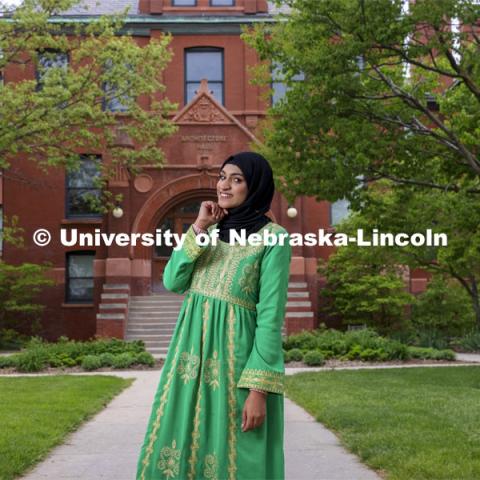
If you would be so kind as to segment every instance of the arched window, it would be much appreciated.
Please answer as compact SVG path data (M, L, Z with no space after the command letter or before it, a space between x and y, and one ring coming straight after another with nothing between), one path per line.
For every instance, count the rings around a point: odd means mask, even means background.
M208 79L208 86L216 100L224 106L224 72L223 49L212 47L194 47L185 50L185 103L191 102L195 95L195 91L199 88L201 79Z

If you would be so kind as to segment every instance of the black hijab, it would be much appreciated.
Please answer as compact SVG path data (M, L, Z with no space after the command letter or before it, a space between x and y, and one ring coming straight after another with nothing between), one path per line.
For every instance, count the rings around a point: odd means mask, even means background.
M227 158L220 168L220 172L226 164L233 164L239 167L244 175L247 183L248 190L248 194L244 202L239 206L227 209L229 213L223 219L219 221L216 227L219 231L219 239L225 242L230 242L230 229L235 230L240 234L240 229L245 229L247 236L258 231L272 220L264 214L269 211L275 189L272 170L266 159L261 155L257 153L247 151L238 153Z

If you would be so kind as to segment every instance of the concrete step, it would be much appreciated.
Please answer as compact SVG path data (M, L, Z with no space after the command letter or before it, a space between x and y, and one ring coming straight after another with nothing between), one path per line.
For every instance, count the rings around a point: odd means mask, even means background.
M123 303L103 303L99 305L100 310L109 309L126 309L128 305L129 304Z
M129 298L129 294L127 293L102 293L101 295L101 299L104 300L114 300L123 299L127 300Z
M130 286L127 284L115 284L111 283L113 284L103 284L103 289L106 290L130 290Z
M309 292L307 291L291 291L289 290L287 294L287 297L292 298L309 298Z
M291 307L302 307L311 308L311 303L308 299L308 301L287 301L286 307L288 308Z
M104 313L100 314L99 312L96 317L97 319L101 319L120 320L125 320L125 314L117 313Z
M290 311L287 311L286 313L286 317L289 318L312 318L314 315L312 311L299 312L295 311L294 312Z
M289 282L288 285L289 290L290 288L294 289L307 288L307 283L305 282Z

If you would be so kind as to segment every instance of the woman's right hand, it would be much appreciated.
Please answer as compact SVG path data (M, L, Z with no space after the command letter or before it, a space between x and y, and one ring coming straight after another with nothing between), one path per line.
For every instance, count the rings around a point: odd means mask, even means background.
M221 207L216 202L212 201L202 201L197 219L194 223L200 228L205 230L212 225L223 219L224 216L228 214L228 210Z

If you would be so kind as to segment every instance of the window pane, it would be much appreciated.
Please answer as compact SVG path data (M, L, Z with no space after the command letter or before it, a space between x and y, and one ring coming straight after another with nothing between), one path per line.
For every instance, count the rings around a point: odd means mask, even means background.
M73 301L86 301L93 300L93 293L94 283L93 279L70 279L68 286L68 300Z
M182 213L188 213L197 214L199 211L201 202L199 199L198 201L192 202L179 208L179 212Z
M155 255L158 257L163 256L168 257L172 254L173 250L173 246L161 245L155 245ZM162 233L168 230L172 233L174 233L173 217L172 219L171 217L166 219L161 223L158 224L157 229L161 229Z
M204 51L187 51L186 60L187 64L186 73L186 80L191 81L200 82L203 77L210 81L223 81L222 74L222 52Z
M98 161L83 158L81 161L80 168L74 171L68 172L67 183L68 187L83 188L90 188L95 187L94 178L100 176Z
M208 86L210 91L212 91L214 97L219 103L223 105L222 96L222 84L217 84L209 83ZM187 86L187 103L193 99L195 95L195 91L199 89L201 83L188 83Z
M69 278L82 277L93 277L93 264L94 254L84 254L80 255L70 254L68 257L68 272Z
M196 4L196 0L173 0L172 3L173 6L195 6Z
M234 0L211 0L211 5L214 6L234 6Z
M93 210L90 200L94 197L100 199L101 193L99 189L70 189L67 193L67 211L69 215L96 215L100 216L103 215L99 212Z

